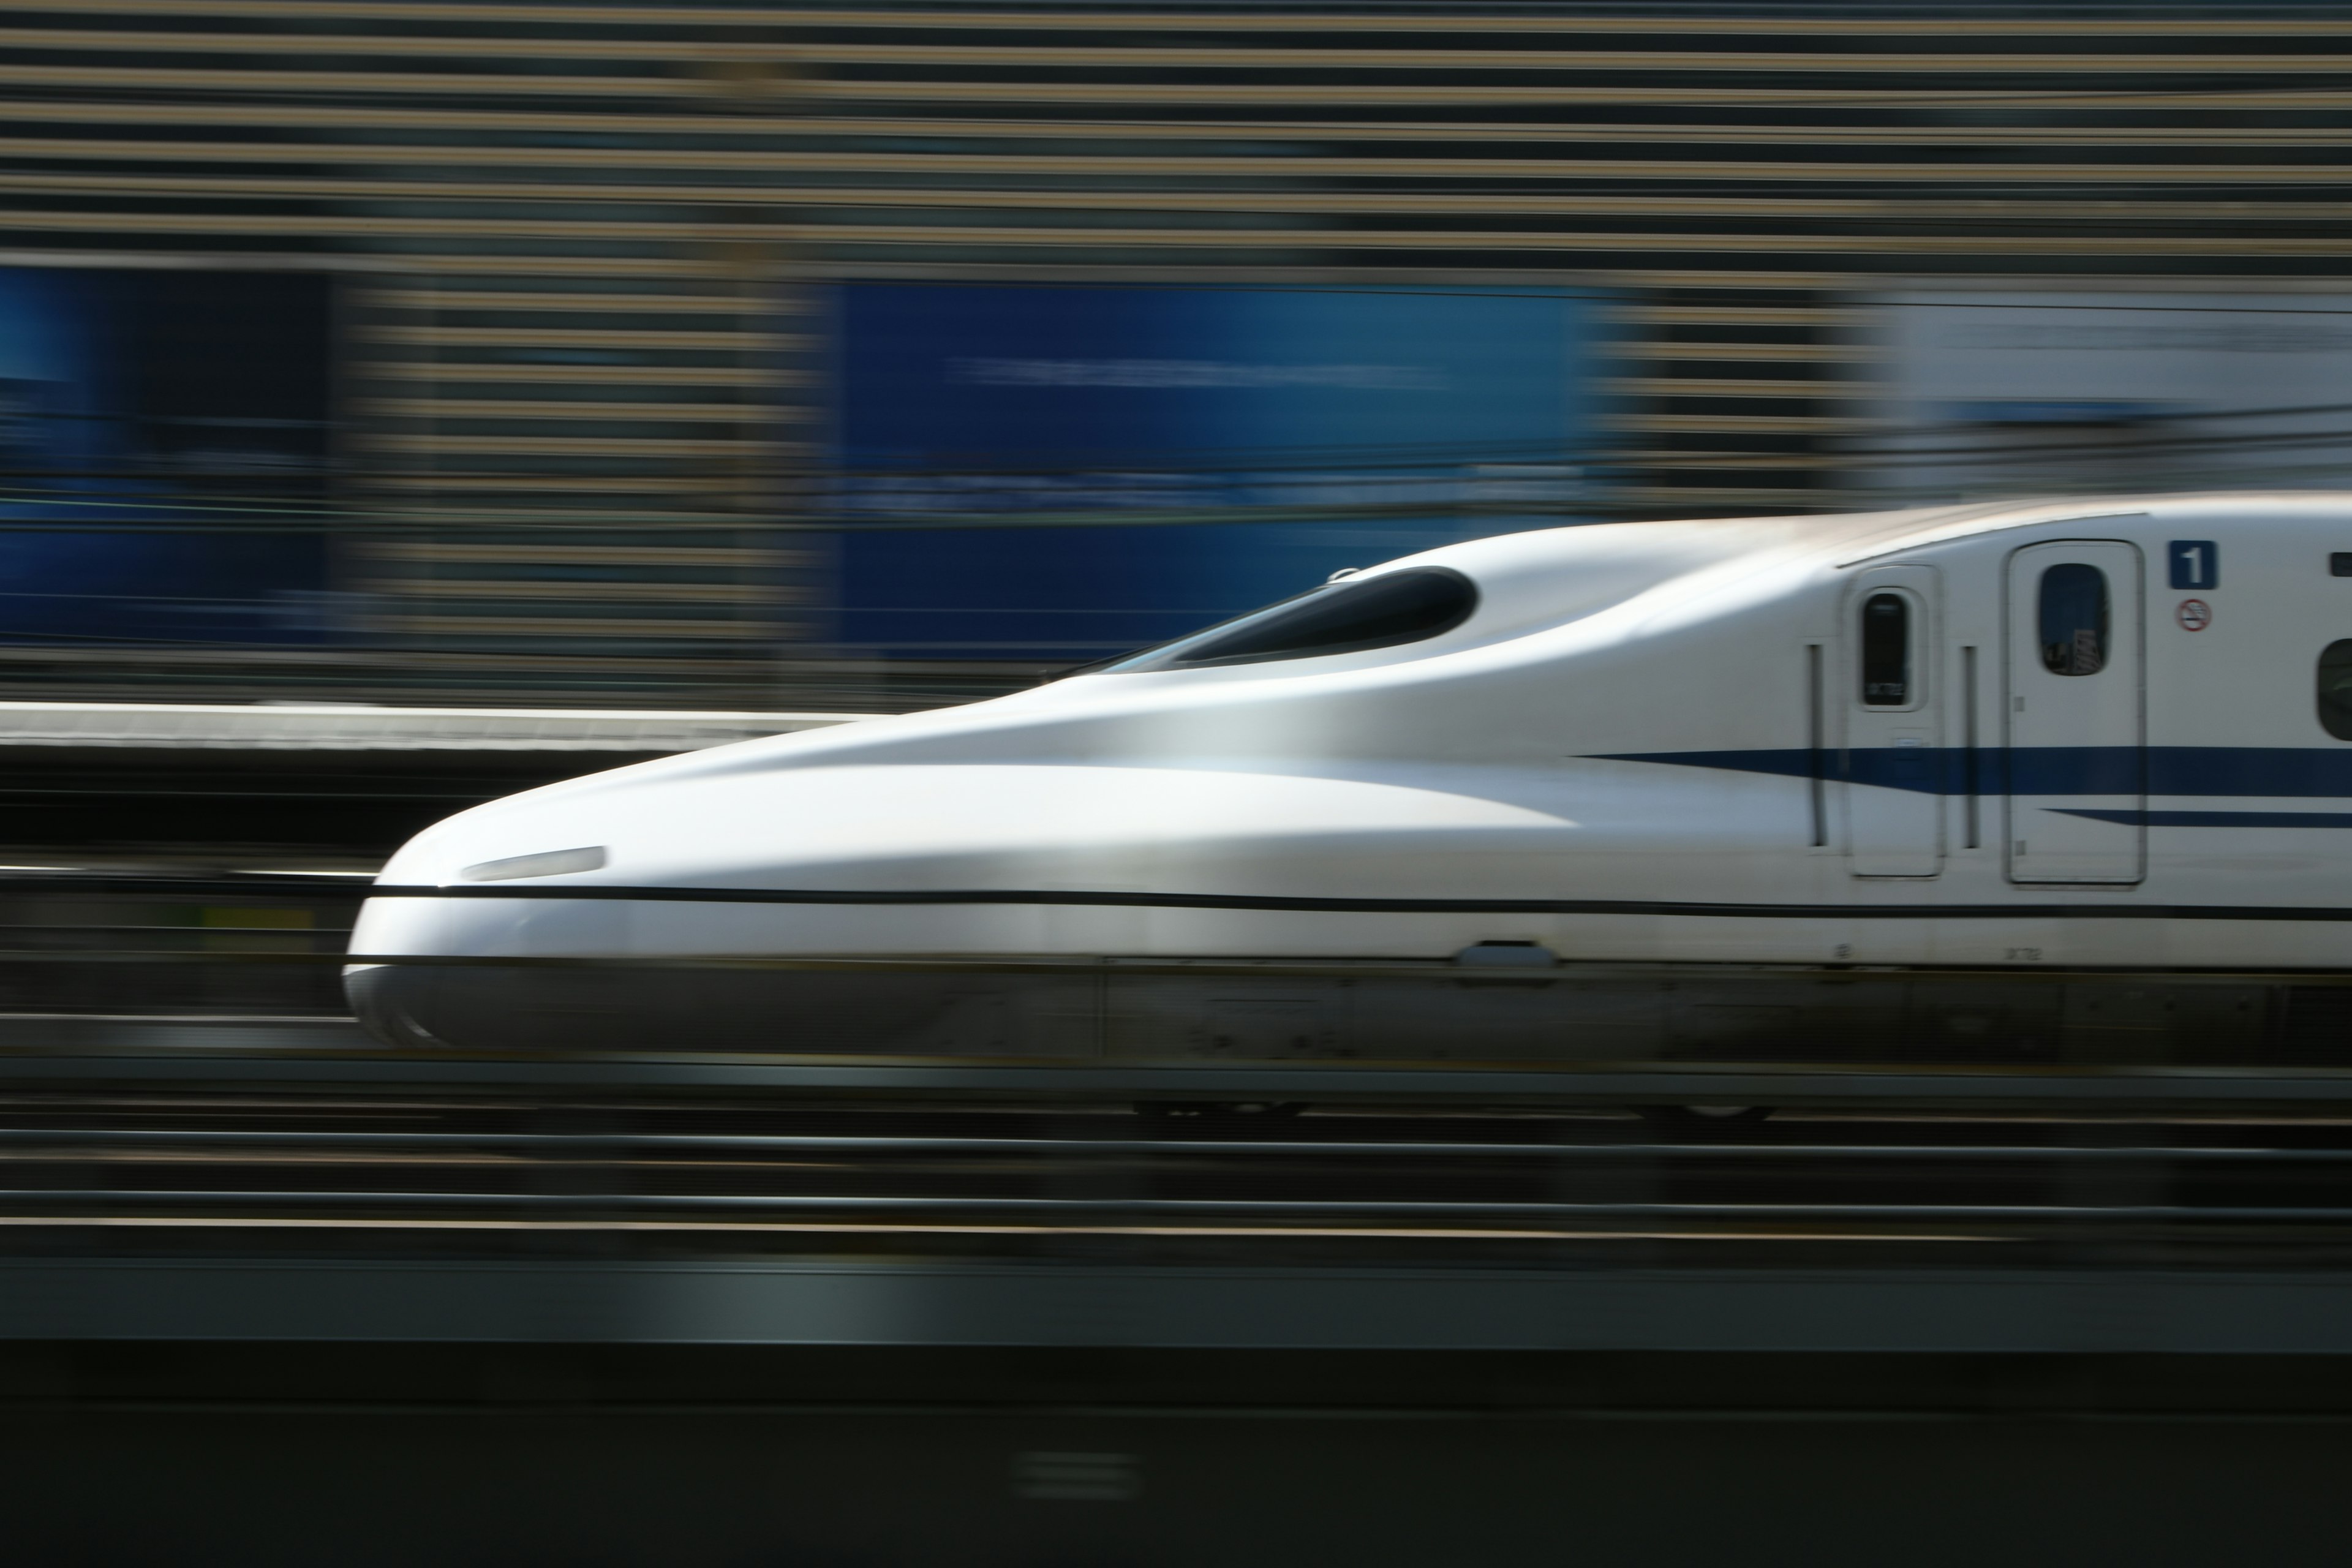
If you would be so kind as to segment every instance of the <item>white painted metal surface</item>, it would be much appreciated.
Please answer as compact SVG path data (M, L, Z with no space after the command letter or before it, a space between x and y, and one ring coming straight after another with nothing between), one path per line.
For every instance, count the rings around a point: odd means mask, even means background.
M1445 566L1477 584L1476 613L1423 642L1243 664L1084 676L987 703L749 742L561 784L454 816L404 848L383 879L405 889L456 887L466 866L594 846L607 854L597 870L498 883L464 897L379 896L363 913L354 952L386 956L1273 955L1433 959L1486 942L1537 942L1567 959L1738 963L2342 967L2351 963L2352 747L2315 716L2315 660L2352 626L2352 580L2330 576L2328 555L2352 547L2352 497L2283 492L1561 529L1466 542L1358 574L1335 594L1410 567ZM2012 556L2085 538L2149 563L2146 576L2113 571L2118 631L2146 689L2146 724L2076 714L2047 732L2009 725ZM1834 690L1813 747L1808 648L1835 688L1851 679L1855 584L1874 580L1918 595L1917 704L1873 717ZM2007 845L2078 824L2146 840L2144 866L2077 866L2070 881L2021 879ZM2207 625L2186 630L2163 584L2168 542L2213 541L2221 558ZM2149 778L2144 801L2066 781L2066 748L2142 747ZM2011 761L2041 783L2001 811ZM1815 845L1813 798L1825 776L1829 843ZM1916 777L1896 765L1911 741L1932 757ZM1852 774L1822 773L1842 752L1868 755Z

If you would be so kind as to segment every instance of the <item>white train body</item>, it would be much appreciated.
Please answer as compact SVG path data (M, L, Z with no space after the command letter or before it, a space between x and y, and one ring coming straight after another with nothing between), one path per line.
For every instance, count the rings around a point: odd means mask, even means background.
M390 863L359 924L353 952L395 959L1166 959L1437 962L1484 944L1533 944L1570 963L2199 970L2352 969L2352 689L2338 738L2326 719L2330 649L2351 635L2352 498L2241 494L1558 529L1472 542L1365 570L1291 608L1345 633L1349 603L1473 592L1468 616L1431 634L1344 650L1187 660L1183 649L977 705L727 746L553 785L461 814L418 837ZM1189 647L1249 647L1246 621ZM1374 626L1446 619L1437 601Z

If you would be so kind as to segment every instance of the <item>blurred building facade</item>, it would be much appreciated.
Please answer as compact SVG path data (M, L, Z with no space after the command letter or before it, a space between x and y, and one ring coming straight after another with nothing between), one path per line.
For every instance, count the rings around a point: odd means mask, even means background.
M1277 577L1303 588L1347 550L1549 520L1818 509L2129 480L2186 426L2242 482L2263 439L2292 443L2299 482L2343 482L2315 330L2352 324L2352 14L2340 5L1687 5L803 6L459 0L79 0L0 18L8 195L0 259L0 549L10 551L0 689L95 694L892 708L1004 688L1141 630L1269 597L1246 543L1104 550L1099 531L1391 527L1302 549ZM1214 332L1174 304L1129 311L1076 347L971 332L938 373L969 393L924 427L856 324L915 289L1226 294ZM2176 332L2142 358L2066 385L2045 350L2122 307L2280 330L2218 378ZM1038 626L1120 584L1193 583L1067 637ZM1285 299L1380 298L1284 359ZM1553 370L1447 357L1453 341L1540 336ZM993 405L1034 409L1027 447L957 451ZM1133 408L1082 451L1035 433L1093 405ZM1509 396L1450 426L1469 382ZM2304 354L2290 394L2264 390L2279 353ZM1436 299L1472 299L1493 314L1438 324ZM1369 433L1333 448L1328 428L1355 409ZM2216 465L2176 461L2167 479L2205 483ZM1033 605L1003 586L1062 573Z

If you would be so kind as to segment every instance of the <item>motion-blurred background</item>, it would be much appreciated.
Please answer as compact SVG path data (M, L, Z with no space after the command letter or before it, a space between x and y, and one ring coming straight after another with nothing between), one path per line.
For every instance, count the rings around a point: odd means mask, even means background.
M0 693L16 697L892 710L983 695L1197 626L1359 565L1468 534L1571 521L1870 507L2024 492L2343 481L2352 475L2352 21L2338 5L815 5L425 0L83 0L0 16L6 197L0 289Z
M1559 523L1868 509L2032 494L2352 484L2352 4L1794 0L1024 0L842 5L751 0L22 0L0 9L0 1536L24 1562L1244 1563L1496 1562L2169 1563L2323 1555L2352 1451L2352 1180L2340 973L2247 992L2295 1051L2257 1072L2126 1065L2175 1003L2119 975L2065 976L2066 1070L1908 1072L1899 1041L1778 1079L1693 1054L1621 1073L1369 1079L1183 1077L1209 1058L1100 1075L696 1052L697 1040L493 1056L382 1048L352 1021L339 983L353 912L383 857L417 828L479 800L625 762L1002 693L1435 543ZM1775 1120L1707 1126L1681 1098L1732 1110L1788 1091ZM1224 999L1287 1037L1293 1002Z

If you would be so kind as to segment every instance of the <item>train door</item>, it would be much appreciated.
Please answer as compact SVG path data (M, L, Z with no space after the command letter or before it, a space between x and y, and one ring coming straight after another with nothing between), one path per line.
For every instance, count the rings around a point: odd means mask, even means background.
M1855 582L1848 606L1845 741L1841 755L1850 867L1856 876L1919 878L1937 875L1942 857L1942 749L1937 666L1939 592L1936 570L1919 565L1866 570Z
M2007 585L2008 784L2007 859L2012 881L2135 883L2144 878L2146 778L2142 646L2142 562L2137 546L2119 542L2074 542L2030 546L2011 556Z

